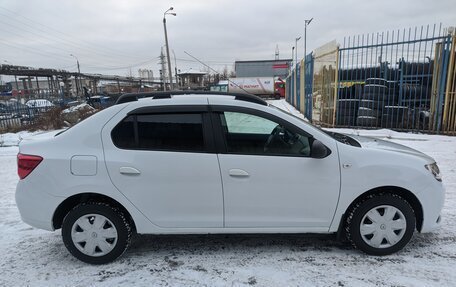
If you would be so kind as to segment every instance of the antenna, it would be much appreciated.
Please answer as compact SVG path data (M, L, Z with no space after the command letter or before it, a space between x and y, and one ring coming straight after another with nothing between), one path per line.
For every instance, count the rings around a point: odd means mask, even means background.
M197 61L198 62L208 68L214 72L218 74L219 72L215 70L208 65L201 61L197 58L193 56L189 53L185 51L183 52L186 54ZM234 85L245 92L245 93L250 94L251 94L240 86L235 83L228 78L227 77L227 81L232 84Z

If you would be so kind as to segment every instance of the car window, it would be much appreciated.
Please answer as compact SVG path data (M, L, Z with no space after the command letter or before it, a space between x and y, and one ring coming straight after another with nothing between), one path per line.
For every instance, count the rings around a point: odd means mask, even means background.
M230 133L243 133L266 134L270 134L277 124L269 120L253 115L241 113L231 112L224 112L224 119L226 122L226 126Z
M269 119L247 113L229 112L220 113L223 132L226 144L227 152L230 153L268 155L308 156L310 156L310 139L307 135L296 133L283 126L276 122Z
M125 149L160 150L171 151L205 151L205 146L203 133L202 114L197 113L193 114L184 114L171 113L167 114L158 114L132 115L126 118L114 128L111 135L114 143L117 147Z

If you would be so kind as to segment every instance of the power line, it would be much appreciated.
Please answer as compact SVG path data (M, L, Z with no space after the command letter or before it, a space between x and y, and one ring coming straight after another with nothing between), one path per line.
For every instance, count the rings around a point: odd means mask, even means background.
M27 26L44 32L45 34L49 32L39 28L35 25L33 26L18 19L17 20L17 15L31 22L39 25L55 32L69 38L74 38L74 36L60 31L54 28L27 17L19 14L16 12L6 8L0 6L0 8L11 13L15 16L13 17L7 14L0 13L1 14L7 17L10 17L13 21L11 22L15 23L19 22ZM75 44L78 48L89 49L103 55L107 54L99 51L99 49L95 49L89 46L97 46L107 51L110 51L111 54L116 54L118 58L118 56L128 57L134 59L132 58L138 59L130 55L124 54L109 48L94 44L88 42L83 40L79 40L79 42L77 42L55 36L56 35L48 34L55 38L68 43L73 43L73 47ZM81 42L84 42L87 47L85 48L81 46Z
M46 35L42 35L33 31L20 27L17 27L9 23L4 22L0 18L0 23L2 23L6 25L14 28L14 29L23 31L32 35L34 35L38 37L35 41L42 43L42 44L60 52L64 55L69 54L67 53L75 49L79 49L78 45L68 44L62 41L58 41L60 42L64 45L73 47L71 48L66 51L54 45L51 45L47 42L42 40L42 38L48 39L49 40L55 42L53 38ZM3 24L0 28L3 28L3 30L21 37L26 41L30 41L30 39L29 39L22 34L17 32L14 32L10 30L5 30L5 28ZM111 62L115 61L118 62L118 57L115 57L113 61L112 58L107 55L100 52L95 52L98 54L107 59ZM95 54L89 51L87 54L87 49L85 53L79 50L78 53L85 55L91 55ZM68 61L69 58L65 56L65 57ZM104 62L106 61L101 61Z
M30 53L37 54L46 57L52 58L54 59L55 57L66 58L64 59L68 58L61 55L47 52L43 52L43 53L27 47L24 47L12 44L12 43L5 42L0 39L0 43L4 45L9 46L16 49L20 49L26 51L27 51Z

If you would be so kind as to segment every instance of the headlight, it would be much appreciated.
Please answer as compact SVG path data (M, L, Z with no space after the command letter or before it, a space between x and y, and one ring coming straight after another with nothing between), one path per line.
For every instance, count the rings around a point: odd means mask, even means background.
M440 171L436 163L434 161L434 163L426 165L425 164L425 168L431 172L437 181L442 181L442 177L441 176Z

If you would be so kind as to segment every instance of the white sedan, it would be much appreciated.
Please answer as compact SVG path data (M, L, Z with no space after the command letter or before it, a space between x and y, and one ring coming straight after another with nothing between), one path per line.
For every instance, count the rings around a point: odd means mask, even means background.
M15 198L23 220L34 227L52 231L61 228L64 245L78 259L95 265L115 260L128 248L132 233L149 234L266 233L337 233L348 238L356 248L373 255L387 255L402 249L408 242L416 229L420 232L430 232L439 226L444 197L444 191L438 167L432 158L408 147L380 140L325 132L253 96L240 94L168 92L151 94L131 94L122 96L115 105L100 112L50 139L24 141L20 144L18 158L19 181Z

